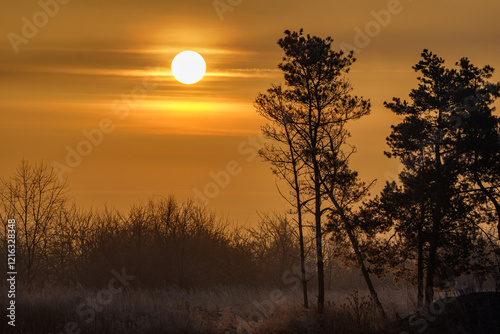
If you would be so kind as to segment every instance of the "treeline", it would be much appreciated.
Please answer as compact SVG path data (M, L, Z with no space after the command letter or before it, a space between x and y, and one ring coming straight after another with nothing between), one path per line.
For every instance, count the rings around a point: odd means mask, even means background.
M249 285L265 284L283 285L282 272L291 269L298 258L294 225L286 216L277 214L263 215L257 228L237 228L224 219L191 201L180 202L173 197L155 199L132 207L125 214L109 208L101 211L79 210L69 197L67 185L59 182L53 170L44 164L33 165L24 160L11 178L0 179L0 217L2 224L1 239L5 241L8 219L16 219L16 252L18 279L26 287L38 287L46 285L77 285L97 287L108 283L111 269L120 270L124 267L130 275L136 276L134 284L144 287L177 286L181 288L236 284ZM2 242L0 257L6 259L6 242ZM3 273L7 272L6 261L1 261Z

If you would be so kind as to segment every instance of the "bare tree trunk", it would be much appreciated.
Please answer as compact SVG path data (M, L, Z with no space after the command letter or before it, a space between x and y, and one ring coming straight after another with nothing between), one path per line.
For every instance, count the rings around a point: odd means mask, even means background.
M305 268L305 252L303 232L302 214L301 207L300 194L300 190L298 187L297 175L296 178L296 194L298 213L297 212L298 218L299 240L300 252L301 274L301 278L303 293L303 304L306 309L309 307L308 299L307 280Z
M340 215L345 227L347 234L352 246L354 251L359 265L366 283L370 292L370 294L377 307L385 322L388 323L387 315L380 300L371 280L369 273L366 267L364 262L364 258L359 247L359 245L348 217L345 214L343 210L336 200L333 195L329 190L328 194L332 202Z
M377 293L373 285L368 271L365 265L363 257L360 250L356 239L350 227L347 228L347 233L353 247L364 278L367 285L369 289L371 296L380 312L385 322L389 321L388 320L386 313L380 301Z
M434 281L437 253L442 215L442 204L443 188L441 174L441 151L440 153L441 146L439 142L441 137L438 133L439 137L435 145L435 158L436 186L437 188L435 192L436 196L435 201L435 206L433 214L433 219L432 232L430 240L429 253L427 269L427 273L425 293L425 303L427 306L433 301L434 295ZM441 122L441 111L439 111L438 124Z
M417 294L417 304L418 308L423 307L424 293L423 294L424 286L424 258L423 249L424 245L423 234L423 228L425 220L425 210L424 212L425 207L422 202L420 205L421 216L420 223L418 228L417 243L417 282L418 287Z
M434 295L434 283L435 269L439 236L440 222L440 218L436 217L434 219L431 238L430 242L428 263L427 268L427 273L425 295L425 303L427 306L433 301Z
M317 266L318 280L318 300L317 304L318 308L318 313L324 313L324 298L325 294L324 285L324 261L322 251L322 240L321 242L322 234L320 229L319 232L316 232ZM320 224L316 223L317 228L321 228Z
M284 126L291 158L294 180L295 195L297 211L297 218L299 234L300 259L301 269L301 280L303 292L303 304L306 309L310 308L309 307L308 296L307 284L307 280L305 266L305 252L303 232L302 209L302 205L300 193L299 176L298 172L297 159L294 148L292 139L286 122L284 122Z
M314 167L315 181L314 179L315 187L315 228L316 250L317 262L318 284L318 313L324 313L324 298L325 294L324 287L324 263L322 245L322 229L321 218L322 214L321 209L321 189L319 181L319 167L317 161L315 161ZM316 160L315 158L312 159Z

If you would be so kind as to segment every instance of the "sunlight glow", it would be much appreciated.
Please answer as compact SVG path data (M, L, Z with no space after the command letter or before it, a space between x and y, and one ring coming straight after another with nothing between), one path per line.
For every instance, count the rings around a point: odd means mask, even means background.
M205 61L201 55L196 52L192 51L184 51L176 55L172 62L171 68L173 76L180 82L186 84L193 84L201 80L205 74L206 70L206 65Z

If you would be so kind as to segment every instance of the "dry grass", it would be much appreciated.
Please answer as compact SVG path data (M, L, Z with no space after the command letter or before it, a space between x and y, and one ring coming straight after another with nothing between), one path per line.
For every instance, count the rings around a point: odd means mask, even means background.
M95 298L99 291L86 289L72 290L53 289L22 294L17 299L17 325L15 329L10 328L8 332L25 334L38 333L57 333L64 332L65 325L72 322L77 323L81 333L118 333L122 334L137 333L238 333L251 332L255 333L286 332L288 327L300 328L302 332L316 333L319 328L317 324L318 320L314 310L304 310L300 303L299 293L285 292L279 299L279 303L274 303L272 297L276 290L267 288L233 287L215 287L217 288L184 290L174 288L151 290L131 289L116 295L108 305L102 306L102 311L96 312L93 321L86 322L88 315L82 316L78 309L79 305L89 298ZM345 308L343 312L349 313L349 304L337 306L329 302L325 324L332 324L333 310ZM330 293L327 300L332 300L334 293ZM361 308L372 308L362 304ZM2 302L5 302L5 296L1 296ZM344 315L338 319L347 319Z
M182 290L174 288L151 290L131 289L116 295L108 305L103 306L92 321L86 322L89 317L80 315L77 308L83 301L96 296L99 291L86 289L48 290L21 294L17 299L17 325L15 329L9 328L8 333L64 333L66 323L75 322L82 333L115 333L119 334L178 333L234 334L238 333L368 333L387 333L383 323L368 295L365 291L328 291L326 313L319 318L313 306L307 311L301 305L301 297L299 291L282 291L283 295L272 289L249 287L220 287L207 289ZM414 295L414 291L382 289L380 293L384 304L393 319L413 312L413 301L407 296ZM310 298L315 304L315 296L313 291ZM5 304L5 295L0 298Z

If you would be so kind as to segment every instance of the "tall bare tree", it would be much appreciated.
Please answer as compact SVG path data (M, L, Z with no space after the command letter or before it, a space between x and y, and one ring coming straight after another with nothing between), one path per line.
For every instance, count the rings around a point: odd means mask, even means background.
M43 163L33 165L23 160L17 168L15 173L10 179L0 178L0 214L4 223L8 219L15 219L17 228L17 239L18 259L20 268L23 272L22 278L28 286L33 285L39 276L47 272L50 264L49 257L52 240L52 236L56 231L58 222L68 202L67 185L60 182L53 170Z
M295 144L297 134L294 130L293 125L293 118L296 113L293 109L293 105L286 97L281 86L274 86L265 94L259 94L256 100L255 105L258 113L273 123L263 126L262 131L266 138L270 139L271 143L266 145L259 153L267 162L271 163L273 172L286 182L291 189L292 200L287 195L281 194L290 204L295 209L300 252L301 278L303 297L303 304L305 308L309 307L307 284L308 280L305 267L306 256L305 252L303 219L304 215L304 207L307 203L306 196L302 191L304 186L302 179L305 167L300 156L301 152L297 151Z
M350 95L352 88L345 76L354 60L353 55L333 50L332 45L333 40L329 37L325 39L304 34L302 30L298 32L285 31L285 37L278 41L285 54L279 68L284 72L286 87L272 87L267 94L259 95L256 103L258 111L274 123L263 129L268 137L289 147L278 152L269 150L273 159L268 158L292 175L289 182L295 192L296 208L303 209L314 216L314 226L318 281L318 313L324 313L324 261L323 254L324 220L327 212L332 212L332 208L338 200L337 191L341 183L352 181L338 174L336 179L332 178L331 169L334 164L346 157L341 157L347 136L344 126L348 121L359 118L369 113L370 104L366 101ZM334 212L339 212L338 207L333 207Z

